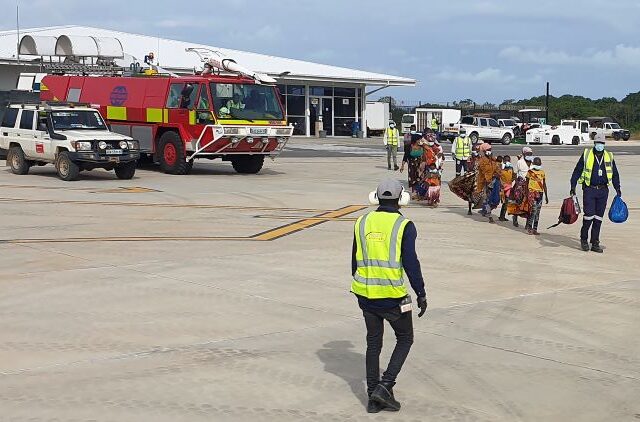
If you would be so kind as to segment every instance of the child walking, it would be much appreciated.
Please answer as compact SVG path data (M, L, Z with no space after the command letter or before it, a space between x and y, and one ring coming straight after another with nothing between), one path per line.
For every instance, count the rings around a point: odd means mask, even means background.
M529 235L539 235L539 232L537 231L542 203L544 193L546 204L549 203L547 190L546 177L544 170L542 168L542 162L539 156L533 159L533 164L527 174L528 200L530 204L530 213L526 223L526 228Z
M506 216L508 202L515 177L515 173L511 163L511 158L508 154L502 157L502 170L500 175L500 179L502 187L501 196L502 205L500 214L499 221L507 221Z

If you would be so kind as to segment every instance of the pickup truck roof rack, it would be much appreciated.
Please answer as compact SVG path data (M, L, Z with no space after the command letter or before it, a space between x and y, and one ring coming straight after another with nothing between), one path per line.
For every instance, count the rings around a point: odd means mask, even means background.
M94 106L88 103L84 103L61 101L42 101L38 102L12 102L7 105L10 106L19 106L23 108L26 106L33 106L37 109L42 108L44 109L54 107L66 107L71 108L82 107L95 108Z

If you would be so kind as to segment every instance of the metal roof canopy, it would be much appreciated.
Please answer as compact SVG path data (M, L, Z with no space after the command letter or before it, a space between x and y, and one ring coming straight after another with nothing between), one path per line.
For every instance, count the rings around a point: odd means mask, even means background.
M24 35L20 41L19 48L19 53L23 55L46 56L55 56L57 38L54 36L44 36Z

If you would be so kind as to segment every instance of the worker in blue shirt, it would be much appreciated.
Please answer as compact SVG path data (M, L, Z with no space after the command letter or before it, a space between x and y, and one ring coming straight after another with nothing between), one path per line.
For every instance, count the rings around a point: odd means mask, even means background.
M380 204L378 209L358 218L355 225L351 267L353 279L351 289L357 298L359 306L362 310L367 331L366 373L369 401L367 407L368 413L376 413L382 410L399 411L400 404L393 395L393 386L413 343L413 331L411 299L404 282L404 273L408 276L411 286L417 296L417 304L420 309L418 317L422 317L427 308L426 294L420 265L415 248L417 233L414 223L400 214L400 207L409 203L409 195L398 180L387 179L379 185L377 191L370 194L370 202ZM382 348L385 319L391 326L396 336L396 344L387 368L380 379L379 360Z
M600 243L600 231L607 204L609 192L609 185L612 184L618 196L621 196L620 177L614 160L613 153L605 150L605 141L602 137L594 140L594 147L583 152L573 172L571 179L571 195L575 195L576 187L578 183L582 184L584 213L581 234L581 247L583 251L593 251L599 253L604 253ZM591 249L589 245L589 231L591 231Z

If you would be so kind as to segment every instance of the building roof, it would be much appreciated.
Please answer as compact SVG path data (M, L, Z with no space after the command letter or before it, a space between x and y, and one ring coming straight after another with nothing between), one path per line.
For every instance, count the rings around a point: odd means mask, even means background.
M236 50L124 32L98 28L71 25L26 29L20 31L20 35L53 36L67 35L72 36L87 36L117 38L122 44L124 52L135 57L141 62L145 55L153 51L160 66L177 73L189 72L202 66L196 54L185 52L185 48L196 47L217 50L234 59L240 64L257 72L264 73L281 80L293 80L316 81L320 83L354 83L372 85L414 86L417 81L413 79L304 61ZM0 61L16 60L17 35L15 30L0 31ZM287 71L287 76L280 76Z

